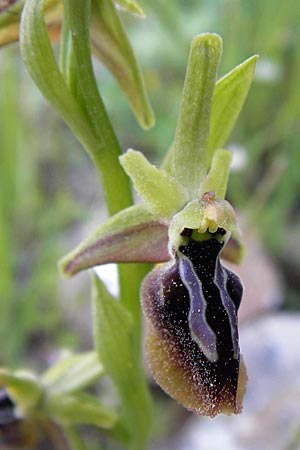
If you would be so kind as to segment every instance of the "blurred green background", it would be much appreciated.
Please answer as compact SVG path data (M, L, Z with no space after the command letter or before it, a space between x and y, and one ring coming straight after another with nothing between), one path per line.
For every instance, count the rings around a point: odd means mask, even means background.
M249 229L255 230L282 275L284 295L284 309L300 309L300 252L299 248L300 206L300 8L298 0L180 0L139 1L147 16L143 21L122 13L122 18L143 71L147 88L156 116L156 126L148 132L139 129L122 93L110 73L96 61L95 66L100 89L117 134L125 151L129 147L143 151L154 163L159 163L172 142L176 123L190 42L195 34L208 31L218 32L224 39L224 48L220 76L253 54L260 54L254 83L228 146L236 152L236 163L230 179L228 198L242 215L246 216ZM103 210L101 203L101 190L93 166L70 132L42 98L30 79L19 57L18 45L14 44L0 50L0 183L0 295L1 303L0 326L0 364L41 366L46 363L46 354L59 347L84 348L86 344L75 327L66 326L73 309L89 304L89 288L70 291L64 298L62 284L73 282L59 280L55 262L84 235L78 230Z

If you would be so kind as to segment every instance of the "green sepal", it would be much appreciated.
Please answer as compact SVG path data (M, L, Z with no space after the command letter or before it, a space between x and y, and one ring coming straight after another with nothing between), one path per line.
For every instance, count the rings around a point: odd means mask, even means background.
M206 192L214 192L216 199L221 200L225 198L231 162L232 158L232 154L230 151L223 149L217 149L214 154L211 166L209 172L201 185L200 189L200 193L203 194Z
M99 359L95 352L86 352L86 353L71 355L58 361L47 370L41 377L41 383L50 395L54 395L72 393L85 388L93 384L93 383L104 375L104 367L99 363Z
M239 114L242 108L253 80L254 72L258 56L254 55L236 67L219 80L216 84L213 99L210 122L210 130L208 142L207 157L207 167L209 167L215 150L224 146L229 137Z
M0 369L0 386L5 388L11 398L17 406L19 414L24 417L34 411L42 400L43 392L40 382L32 372L21 370L14 372L4 369Z
M13 42L16 42L19 38L20 19L22 11L24 4L24 0L18 0L14 3L9 5L4 9L0 11L0 47ZM47 27L50 33L53 30L59 30L62 16L63 14L63 9L60 0L46 0L44 4L44 10Z
M63 426L70 426L78 424L85 425L91 425L107 429L112 428L115 424L118 417L116 413L108 407L104 406L95 398L90 395L83 393L75 393L77 394L63 395L52 395L48 396L45 402L43 410L47 415Z
M169 220L175 212L179 210L187 203L188 195L185 189L178 181L163 170L159 170L153 165L149 163L142 153L129 149L126 153L119 158L122 165L125 171L132 180L136 191L147 204L151 211L163 220Z
M231 232L236 229L236 219L234 211L229 202L225 200L212 200L208 201L202 200L193 200L185 206L185 208L175 215L170 224L169 229L169 252L171 253L177 250L184 241L185 237L181 236L182 231L186 228L197 230L200 234L208 232L215 233L219 227L225 229L228 233L228 239Z
M62 275L70 277L82 270L101 264L125 262L162 262L168 260L167 242L168 240L167 225L161 222L157 216L150 212L144 204L140 204L125 209L109 218L94 232L76 248L62 259L59 263L59 269Z
M121 423L129 433L131 446L131 450L139 450L145 447L145 443L148 438L149 426L151 419L151 403L145 380L136 349L134 338L134 325L130 313L125 309L121 303L112 297L96 275L93 275L93 312L95 343L99 358L103 362L106 372L110 377L114 384L120 397L121 413Z
M200 183L203 181L206 173L206 155L209 132L211 107L217 72L220 60L222 49L222 40L218 35L207 33L195 37L192 42L183 92L182 102L175 136L172 148L171 169L171 173L188 191L190 195L190 199L195 198L198 192Z
M112 0L92 0L91 5L91 46L93 54L101 60L106 65L116 78L125 93L135 115L139 123L143 128L147 129L153 126L155 121L153 112L147 97L142 76L130 44ZM131 8L135 5L132 3ZM128 8L128 2L126 2Z

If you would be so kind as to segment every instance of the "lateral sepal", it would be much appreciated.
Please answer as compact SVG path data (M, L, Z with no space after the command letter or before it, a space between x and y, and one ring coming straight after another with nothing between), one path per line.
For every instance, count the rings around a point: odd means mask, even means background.
M166 224L159 220L157 216L150 212L144 204L130 207L111 217L88 237L76 248L62 259L59 263L59 269L62 274L67 277L71 277L80 271L101 264L125 262L164 262L169 259L168 246L168 229Z

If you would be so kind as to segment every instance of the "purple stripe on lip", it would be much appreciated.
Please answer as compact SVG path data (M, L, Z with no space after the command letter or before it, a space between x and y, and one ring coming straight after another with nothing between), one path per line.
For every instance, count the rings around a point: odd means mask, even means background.
M192 263L188 257L181 255L179 259L179 270L181 279L189 293L190 300L189 323L192 338L197 344L203 353L210 362L216 362L218 359L218 354L216 346L217 342L215 334L207 322L205 315L206 307L207 303L203 294L201 283L197 275L194 270Z
M217 259L216 264L215 277L214 282L217 286L219 290L221 298L222 303L227 313L229 320L231 331L232 340L234 353L234 358L238 358L240 353L239 349L238 336L237 319L237 315L236 308L233 301L228 294L226 286L227 282L227 274L225 270L220 263L219 259Z

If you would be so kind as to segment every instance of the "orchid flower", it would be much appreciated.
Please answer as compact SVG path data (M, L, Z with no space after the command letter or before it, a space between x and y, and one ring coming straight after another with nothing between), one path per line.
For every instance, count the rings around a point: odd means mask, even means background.
M99 264L141 262L160 263L144 279L141 289L141 303L149 325L147 347L148 361L154 377L159 385L170 395L188 409L196 413L214 416L219 413L240 413L247 378L239 347L237 316L243 289L239 277L225 267L222 260L227 258L239 263L243 249L233 208L225 197L232 153L222 148L226 142L244 102L251 84L257 56L251 57L216 82L217 72L222 50L222 41L218 35L206 33L195 37L192 42L178 123L173 143L160 169L149 163L142 153L131 149L120 157L120 162L142 200L139 204L129 207L111 217L60 262L60 271L68 277Z

